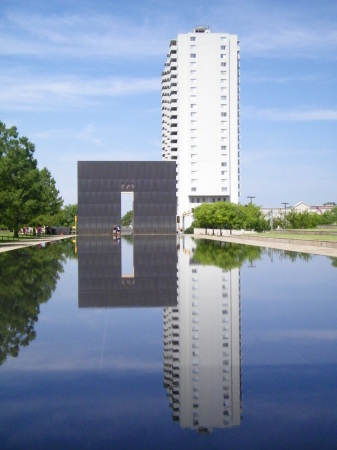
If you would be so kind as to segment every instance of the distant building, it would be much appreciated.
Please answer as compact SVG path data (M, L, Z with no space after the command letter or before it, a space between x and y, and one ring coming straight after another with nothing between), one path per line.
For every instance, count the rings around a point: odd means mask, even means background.
M176 39L171 40L166 62L162 75L162 159L166 161L176 160L177 168L177 214L182 228L188 227L192 221L191 209L205 202L229 201L237 203L240 195L239 142L239 61L239 43L236 35L224 33L211 33L209 27L196 27L192 32L178 35Z
M316 213L320 215L327 211L329 211L335 206L337 205L333 202L326 203L322 205L310 205L302 201L292 206L286 206L286 211L283 205L279 207L262 207L261 210L264 215L270 217L272 213L274 218L284 216L285 210L286 212L294 211L300 213L306 211L312 213Z

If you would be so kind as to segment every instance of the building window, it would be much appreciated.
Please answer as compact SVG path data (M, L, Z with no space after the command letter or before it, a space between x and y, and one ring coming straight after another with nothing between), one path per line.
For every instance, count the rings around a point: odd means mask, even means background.
M195 117L196 116L196 112L191 112L191 117Z
M196 75L196 70L190 70L190 75Z
M221 146L221 150L226 150L227 148L227 146Z
M221 45L221 50L225 50L226 48L226 46L225 45Z
M190 49L191 51L195 51L196 49L196 45L190 45Z
M221 62L221 67L226 67L226 62Z
M196 54L195 53L191 53L190 56L192 58L196 58Z
M196 39L196 37L194 36L190 36L190 41L195 41Z
M200 198L197 198L197 203L200 203Z
M191 155L191 159L196 158L196 154L192 153Z
M189 106L191 106L191 110L192 109L196 108L196 104L194 103L193 103Z
M222 59L226 57L226 55L225 54L221 54L221 57Z
M227 113L225 112L221 112L221 117L226 117L227 115Z
M196 187L192 187L191 191L194 192L196 192Z
M196 62L190 62L190 67L195 67L196 66Z

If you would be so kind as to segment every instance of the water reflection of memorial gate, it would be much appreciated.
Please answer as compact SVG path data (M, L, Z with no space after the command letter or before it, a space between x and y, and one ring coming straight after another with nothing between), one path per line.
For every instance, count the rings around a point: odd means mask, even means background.
M114 224L120 225L121 219L121 193L126 192L133 192L134 198L134 226L133 230L134 234L176 234L176 162L144 162L126 161L120 162L104 161L79 161L78 166L78 232L79 236L90 235L112 235Z
M175 236L135 236L133 244L134 260L134 276L126 278L121 277L121 244L119 240L107 237L80 237L78 243L78 301L79 307L150 307L175 306L177 302L177 253Z

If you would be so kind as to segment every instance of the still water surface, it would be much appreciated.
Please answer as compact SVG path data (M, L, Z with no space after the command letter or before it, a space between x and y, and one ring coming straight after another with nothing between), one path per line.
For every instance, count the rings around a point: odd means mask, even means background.
M44 247L19 250L0 254L0 445L1 449L88 448L142 449L163 448L245 448L278 448L333 449L337 443L337 260L332 258L209 241L195 241L189 237L163 238L139 238L114 241L105 239L70 241Z

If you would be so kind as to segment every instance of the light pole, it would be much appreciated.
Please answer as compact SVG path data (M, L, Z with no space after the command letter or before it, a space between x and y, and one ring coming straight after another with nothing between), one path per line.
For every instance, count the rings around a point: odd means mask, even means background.
M254 197L256 196L248 196L246 197L250 199L250 204L252 204L252 199L256 198Z
M282 203L284 206L284 211L285 209L284 216L284 224L285 226L286 211L286 205L290 204L287 202L282 202Z

